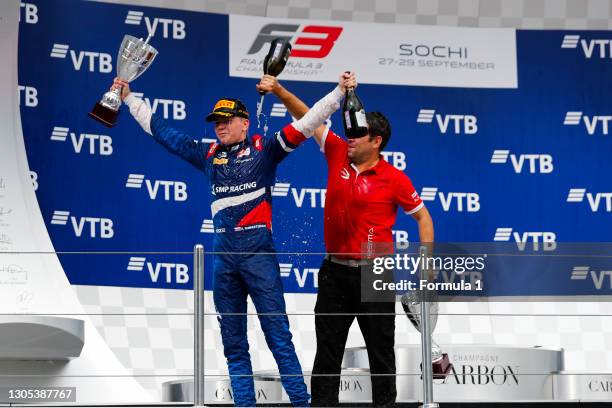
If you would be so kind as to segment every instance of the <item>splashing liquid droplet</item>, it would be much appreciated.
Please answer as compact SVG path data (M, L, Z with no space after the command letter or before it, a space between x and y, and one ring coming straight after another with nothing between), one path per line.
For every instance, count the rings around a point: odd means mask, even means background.
M264 120L263 129L264 137L267 136L268 127L267 125L268 117L263 112L263 103L265 95L261 95L260 101L258 102L257 107L257 113L256 111L257 120L258 126L257 124L258 129L261 129L261 117L263 116Z

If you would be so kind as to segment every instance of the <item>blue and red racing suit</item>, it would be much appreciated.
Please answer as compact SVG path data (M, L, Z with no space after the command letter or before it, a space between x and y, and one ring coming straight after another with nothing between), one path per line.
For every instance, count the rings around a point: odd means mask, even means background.
M273 138L258 136L248 137L240 143L229 145L196 143L181 132L167 126L163 120L153 116L151 122L151 129L154 138L167 149L183 158L205 173L210 178L212 198L211 209L215 231L214 244L215 257L213 290L215 306L219 314L220 328L232 386L234 399L237 406L255 406L255 396L247 333L247 293L251 298L256 308L267 343L278 365L283 385L293 404L297 406L307 406L309 398L302 376L302 370L293 345L286 310L278 262L275 255L271 230L271 189L274 184L277 165L306 138L289 124Z
M266 341L278 365L282 383L294 406L308 406L309 397L302 375L302 370L293 345L287 316L279 267L274 251L271 229L271 199L277 165L324 121L339 107L342 92L337 88L319 102L298 122L287 126L272 137L253 136L233 145L199 143L183 133L168 126L164 120L152 114L143 102L130 94L125 100L132 114L145 130L168 150L189 162L208 176L210 180L212 197L211 209L215 230L214 251L221 254L215 256L213 286L215 307L220 315L220 328L232 386L234 401L237 406L254 406L256 402L247 335L247 295L250 295L256 308Z

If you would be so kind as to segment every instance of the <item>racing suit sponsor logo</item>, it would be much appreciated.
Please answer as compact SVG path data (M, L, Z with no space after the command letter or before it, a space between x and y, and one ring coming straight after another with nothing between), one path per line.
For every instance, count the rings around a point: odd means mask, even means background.
M218 193L227 193L242 192L246 190L256 188L257 186L257 182L248 182L250 183L245 183L238 185L229 186L227 185L221 186L217 186L213 185L213 194L215 195Z
M221 165L229 163L227 158L214 158L213 161L213 165Z

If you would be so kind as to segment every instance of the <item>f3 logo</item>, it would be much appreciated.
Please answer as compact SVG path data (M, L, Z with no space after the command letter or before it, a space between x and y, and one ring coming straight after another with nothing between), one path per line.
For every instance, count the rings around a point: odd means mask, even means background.
M290 41L295 38L293 50L291 52L291 57L306 58L325 58L331 51L335 42L339 37L343 29L342 27L332 26L310 25L305 26L299 31L301 25L289 24L268 24L263 26L250 48L247 54L254 54L260 51L265 44L269 43L276 38L282 38ZM307 35L278 35L277 32L304 34ZM326 36L321 39L320 35ZM316 50L311 47L318 47ZM307 47L298 47L300 46L309 46Z

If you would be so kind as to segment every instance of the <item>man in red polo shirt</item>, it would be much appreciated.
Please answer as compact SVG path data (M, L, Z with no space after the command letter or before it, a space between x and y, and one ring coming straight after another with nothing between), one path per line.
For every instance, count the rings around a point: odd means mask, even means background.
M393 406L396 398L394 341L395 327L395 302L363 302L361 298L361 280L360 267L368 261L362 255L364 245L393 242L392 231L399 205L418 222L420 242L433 242L434 236L433 222L429 213L408 177L388 163L380 154L390 138L391 130L387 119L379 112L366 113L369 132L363 137L345 140L324 126L317 128L314 136L326 157L328 165L328 181L324 217L324 232L327 255L319 272L317 301L315 308L315 323L317 346L311 381L312 406L338 406L339 383L342 359L350 326L356 316L366 345L370 366L374 406ZM285 105L291 114L299 120L309 108L298 98L279 84L276 78L266 75L257 87L261 90L274 93Z

